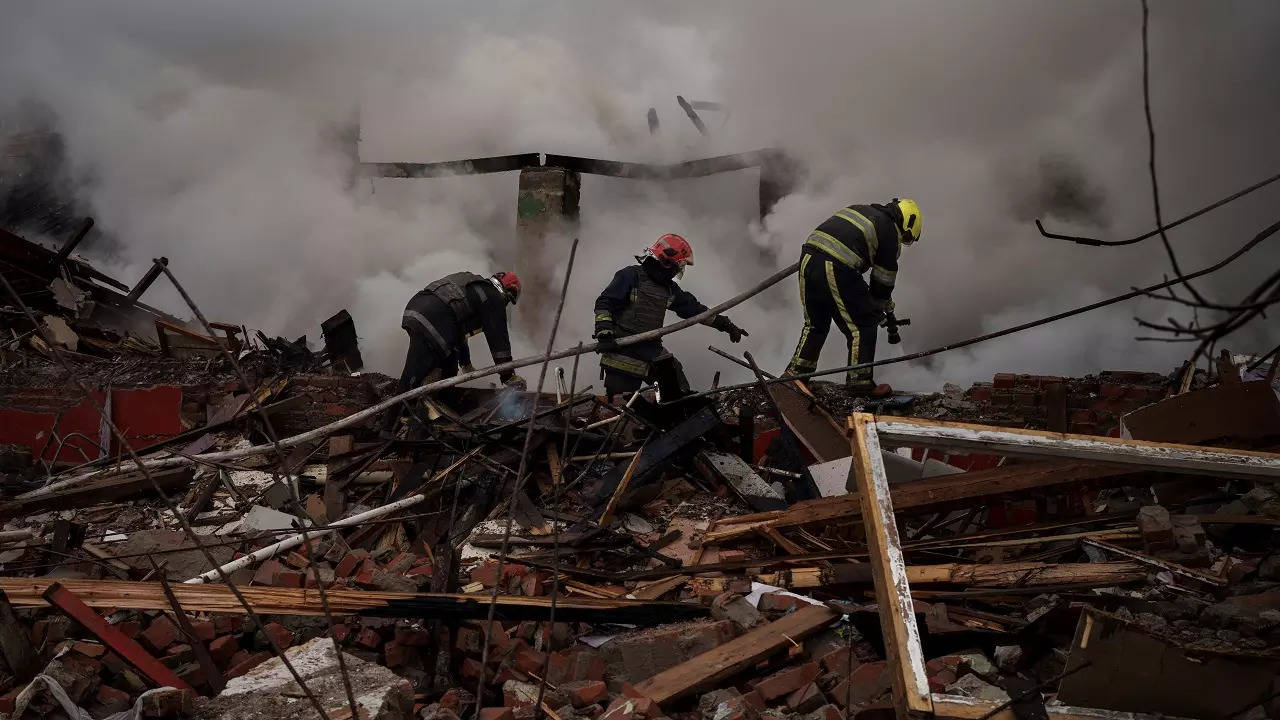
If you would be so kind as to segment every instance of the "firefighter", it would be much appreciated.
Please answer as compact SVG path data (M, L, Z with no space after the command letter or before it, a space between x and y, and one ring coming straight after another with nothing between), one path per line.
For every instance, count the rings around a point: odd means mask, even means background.
M467 338L479 333L484 333L494 364L501 364L513 360L507 324L506 306L516 304L521 290L520 280L514 272L497 272L488 278L464 271L450 274L429 284L410 299L402 315L402 327L409 335L410 343L396 393L402 393L416 387L434 373L440 378L454 377L460 369L465 373L473 370ZM510 369L500 374L502 383L524 388L524 381ZM400 414L392 409L384 419L383 430L390 431Z
M874 361L877 327L895 311L892 298L901 247L917 242L921 233L920 209L914 200L894 198L889 204L853 205L842 208L815 229L804 243L799 274L800 291L804 314L804 327L786 373L796 375L816 371L820 353L833 319L846 338L848 347L848 366ZM893 392L889 385L875 385L871 367L848 371L846 385L855 393L880 397ZM861 274L870 269L870 283L865 282Z
M657 385L664 401L676 400L690 393L688 382L678 360L664 348L660 338L622 347L616 346L618 338L660 328L669 309L683 319L707 311L706 307L691 293L680 288L675 281L682 276L685 266L693 266L693 251L686 239L676 234L665 234L636 257L638 264L619 269L595 302L595 338L600 341L601 366L606 392L611 400L616 394L635 392L646 382ZM731 342L736 343L749 334L723 315L718 315L707 325L729 335Z

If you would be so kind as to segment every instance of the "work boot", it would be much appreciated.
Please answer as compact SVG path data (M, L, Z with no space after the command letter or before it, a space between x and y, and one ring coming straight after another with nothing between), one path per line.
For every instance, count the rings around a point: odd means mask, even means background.
M893 391L892 387L887 384L877 384L869 382L865 383L849 383L846 387L850 395L877 398L883 398L892 395Z

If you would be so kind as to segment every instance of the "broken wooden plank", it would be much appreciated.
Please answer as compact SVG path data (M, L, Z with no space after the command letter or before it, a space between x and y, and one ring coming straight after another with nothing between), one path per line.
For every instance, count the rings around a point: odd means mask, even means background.
M887 667L892 683L895 709L898 720L905 720L915 713L932 713L930 690L924 664L923 653L891 496L873 415L858 413L850 417L852 462L850 474L857 484L875 588L875 593L884 641Z
M839 613L823 605L808 605L773 622L756 628L739 637L659 673L635 685L636 695L650 698L660 704L685 696L702 688L711 687L753 665L760 660L833 623L841 617Z
M784 421L818 463L849 457L849 445L840 423L819 406L798 381L787 383L773 383L766 386L768 392Z
M325 593L333 613L398 618L482 619L488 616L489 594L405 593L353 590L334 587ZM557 617L567 622L603 622L651 625L707 616L707 609L696 604L615 599L570 599L562 597L557 600ZM145 610L167 610L172 609L158 582L63 579L60 584L91 607ZM315 589L247 586L238 588L255 611L263 614L324 615ZM192 612L244 614L244 608L224 584L173 584L172 590L183 607ZM552 598L498 595L498 620L546 620ZM48 578L0 578L0 585L15 607L42 607L48 604L42 593L54 582Z
M1122 547L1098 538L1083 538L1082 543L1128 558L1138 563L1169 572L1174 575L1186 578L1217 587L1223 587L1227 585L1227 578L1217 576L1176 563L1160 559L1141 552Z
M0 505L0 517L11 517L52 510L74 509L108 501L115 502L154 492L156 488L148 478L140 474L100 479L85 484L67 488L24 499L13 499ZM150 475L163 491L187 487L191 481L194 474L191 468L175 468L157 472Z
M626 492L637 470L639 464L644 454L643 446L629 462L622 476L607 503L598 523L600 527L605 528L610 526L621 499Z
M74 593L59 583L55 582L48 585L40 595L44 600L78 623L114 652L154 683L158 687L171 687L195 692L190 686L167 667L152 656L139 644L105 621Z
M638 484L643 483L653 473L666 466L677 455L721 423L720 419L713 407L706 407L647 444L638 455L639 461L635 468L631 482ZM613 496L627 469L619 467L606 476L592 502L599 504L606 501Z
M688 575L675 575L670 577L662 579L637 587L629 596L635 599L642 600L654 600L684 584L690 579Z
M1143 580L1146 574L1141 565L1133 562L1095 563L1060 563L1014 562L998 564L972 564L952 563L906 566L906 579L912 586L945 584L984 588L1014 588L1052 586L1064 584L1099 587L1125 584ZM790 589L813 588L852 584L872 584L874 580L872 566L867 563L836 563L828 566L801 566L750 575L757 582ZM727 591L736 578L728 577L697 578L695 582L705 590Z
M1095 481L1111 484L1137 483L1140 474L1131 469L1112 465L1053 461L1009 466L934 477L891 486L890 491L896 511L934 507L963 508L987 498L1049 487ZM751 534L758 527L782 528L813 523L828 523L835 520L857 520L861 515L860 498L856 492L844 495L801 502L785 511L732 518L706 534L707 542L719 542Z
M888 417L874 420L876 431L886 444L925 447L964 449L996 454L1061 457L1087 462L1105 462L1177 472L1249 479L1280 477L1280 454L1252 451L1030 430L962 423Z

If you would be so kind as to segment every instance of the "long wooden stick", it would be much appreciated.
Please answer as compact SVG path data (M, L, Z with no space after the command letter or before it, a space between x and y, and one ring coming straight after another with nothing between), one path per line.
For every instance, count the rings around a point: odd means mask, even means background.
M597 351L598 343L591 343L536 356L529 356L427 384L392 397L358 412L318 428L279 440L280 447L293 447L321 439L337 431L363 423L376 417L385 410L404 402L450 387L495 374L541 363ZM658 329L617 339L618 346L628 346L656 339L712 319L717 315L744 302L795 273L800 266L797 262L773 274L748 290L702 313ZM255 446L199 455L193 458L206 462L225 461L264 453L273 450L271 443ZM57 482L19 496L19 498L33 497L96 477L120 472L117 467L109 467ZM145 466L151 469L189 465L196 460L180 457L170 457L143 461Z

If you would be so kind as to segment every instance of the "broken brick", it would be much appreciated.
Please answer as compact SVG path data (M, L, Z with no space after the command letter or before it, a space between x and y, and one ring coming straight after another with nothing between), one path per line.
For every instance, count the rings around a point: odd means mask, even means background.
M821 671L818 662L810 662L800 666L785 668L765 678L755 685L755 689L767 701L792 693L813 682Z
M216 664L221 668L226 667L228 663L236 652L240 650L238 640L233 636L228 635L219 637L209 643L208 648L210 655Z
M279 623L273 622L264 626L263 631L274 642L275 646L282 650L290 647L293 643L295 638L293 632L289 630Z
M847 679L839 683L832 689L831 694L836 703L845 706L846 702L853 706L873 701L890 689L890 679L884 662L865 663L854 669Z
M141 640L154 652L161 652L176 642L180 634L179 628L166 615L156 617L141 635Z
M799 713L806 713L814 711L826 704L827 699L815 683L811 682L805 686L794 691L787 698L787 706L793 711Z
M238 677L248 672L258 665L272 657L272 653L263 651L251 654L246 657L239 662L231 665L226 671L225 676L228 679Z
M368 551L361 549L355 549L347 553L335 567L335 575L342 577L349 577L357 570L368 556Z
M130 707L131 703L131 699L128 693L105 684L98 685L95 695L95 699L102 708L110 712L120 712Z
M369 649L374 650L378 649L382 642L381 636L374 630L370 628L364 628L358 635L356 640L357 644Z
M581 708L599 701L607 696L607 688L604 682L596 680L583 680L563 683L558 686L560 691L566 694L575 708Z
M278 574L287 570L280 561L273 558L269 558L261 563L254 575L251 584L265 586L279 586Z
M762 593L757 608L763 612L783 613L796 610L809 604L805 600L780 592Z
M211 642L217 635L214 621L209 620L193 620L190 624L195 640L203 642Z

